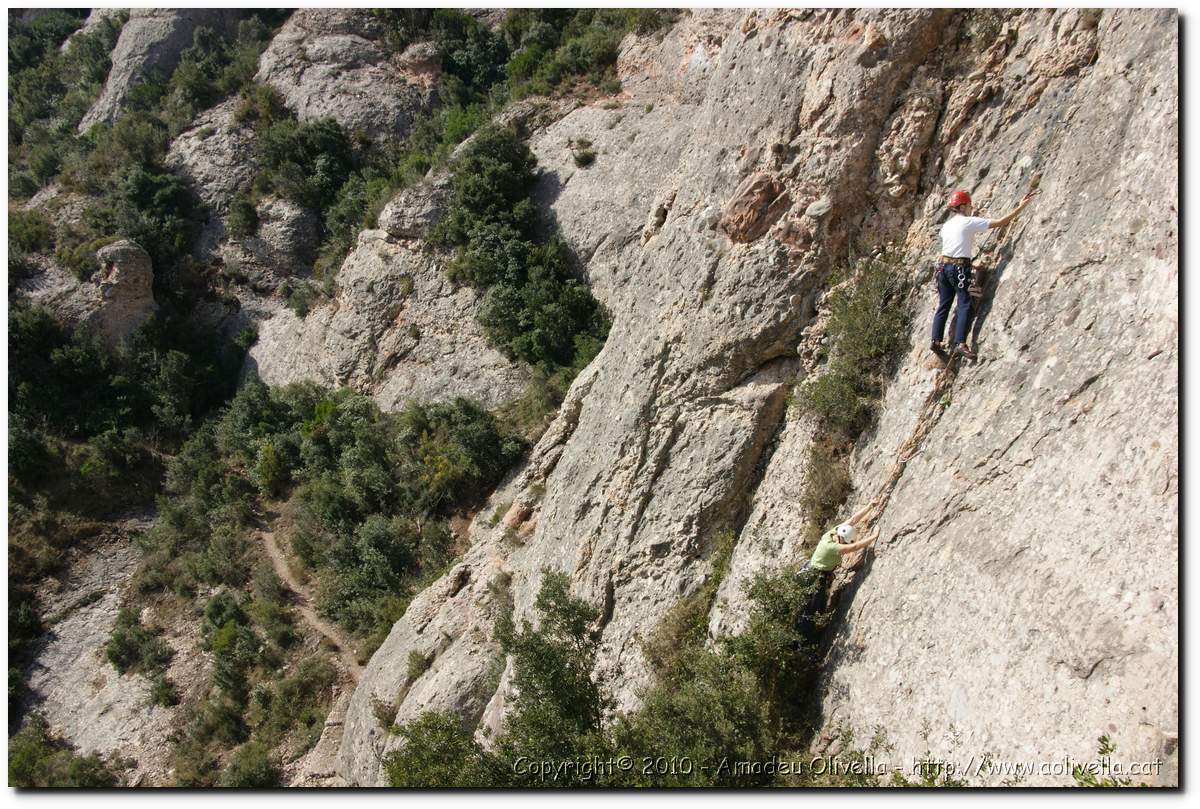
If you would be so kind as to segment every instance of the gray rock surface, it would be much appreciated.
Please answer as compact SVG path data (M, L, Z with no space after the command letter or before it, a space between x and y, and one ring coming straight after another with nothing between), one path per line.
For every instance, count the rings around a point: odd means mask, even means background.
M1047 24L1024 26L990 75L1004 104L990 106L967 119L957 137L975 144L963 158L963 176L988 178L973 188L990 213L1012 207L1032 173L1042 172L1041 198L1013 227L986 242L983 262L999 277L980 324L981 362L960 371L951 398L898 484L880 521L883 541L845 607L828 665L825 693L826 727L846 725L866 740L877 725L888 730L898 758L906 762L926 751L964 767L971 756L991 751L1000 761L1093 760L1099 735L1110 733L1122 761L1154 758L1166 735L1178 732L1178 293L1175 171L1178 153L1176 19L1173 13L1031 14ZM874 490L911 430L934 372L923 368L920 350L932 317L927 295L915 328L915 350L886 396L878 433L858 451L853 476L864 497ZM1093 64L1074 75L1058 66L1069 41L1091 41ZM1030 774L1029 785L1072 783L1069 773ZM918 245L925 235L919 221L909 235ZM921 739L920 720L930 721L934 734ZM949 85L949 101L971 89ZM1002 775L979 777L980 782L1000 783Z
M52 732L71 742L80 754L96 753L127 758L134 764L125 775L127 782L134 785L166 785L171 782L169 737L175 729L177 709L152 705L149 680L138 674L118 674L103 652L119 609L119 591L135 570L141 556L128 537L123 535L91 549L73 561L61 577L48 580L38 594L50 629L47 641L25 673L30 693L28 709L39 711L46 718ZM166 674L183 687L203 675L204 665L196 656L195 637L167 635L166 639L177 653ZM150 520L135 519L122 526L123 531L144 530Z
M166 166L187 180L209 212L196 243L196 252L200 257L211 258L219 253L227 235L224 220L232 200L238 191L249 186L258 169L255 153L253 126L237 121L237 112L242 102L240 98L234 96L199 114L190 129L183 132L172 141L165 159Z
M393 239L383 230L365 230L338 273L336 298L302 317L279 304L259 326L259 339L247 358L247 367L271 385L310 380L330 385L347 385L372 396L386 410L398 409L411 399L444 400L463 395L495 406L519 395L526 381L526 373L487 344L474 317L479 297L468 287L456 287L445 278L444 265L448 258L413 240Z
M81 120L78 131L84 134L95 122L113 122L120 113L131 90L149 78L168 79L183 51L192 44L194 31L201 27L209 27L220 32L228 31L236 21L236 10L183 8L179 9L143 9L131 9L129 19L122 29L112 56L112 66L101 94Z
M153 270L150 257L136 242L124 239L102 247L96 255L100 268L87 280L82 282L50 260L40 261L39 272L17 284L17 291L37 303L49 307L70 322L95 331L111 345L119 345L128 340L135 329L151 317L158 307L153 295Z
M172 141L165 160L166 165L191 183L200 199L215 214L224 215L236 192L252 180L257 170L252 127L237 120L236 114L242 100L234 96L199 114L191 127Z
M391 59L380 41L382 28L368 9L298 9L281 28L261 57L256 80L273 86L303 122L331 116L350 132L361 131L370 139L404 139L417 114L432 101L432 93L440 72L440 61L425 50L411 49L396 59Z
M794 347L814 318L827 274L860 239L901 243L922 282L947 190L966 185L986 212L1002 214L1040 173L1044 198L983 254L1000 280L980 320L982 363L963 369L919 456L910 462L880 519L886 541L841 600L846 619L836 632L823 683L826 729L847 726L867 740L882 725L902 760L924 753L923 729L944 758L951 735L998 757L1089 755L1105 730L1132 759L1158 751L1176 728L1177 351L1174 184L1177 156L1175 15L1170 12L1027 11L999 23L997 37L973 42L963 35L964 15L940 11L693 11L663 37L628 38L621 48L619 105L599 100L535 129L530 142L545 172L538 196L583 260L594 290L614 315L605 349L581 376L520 475L496 493L469 530L473 546L453 570L417 597L368 666L347 713L338 770L350 784L381 784L380 756L400 742L374 718L375 701L396 705L401 723L428 709L457 709L483 738L502 723L508 675L499 673L491 620L511 600L517 619L529 618L543 568L561 569L604 616L597 676L627 708L650 677L638 643L678 600L704 584L717 534L732 529L738 538L729 579L718 594L710 626L734 632L745 613L739 584L762 570L800 560L798 499L812 425L784 406L788 380L812 370ZM878 430L856 452L853 474L858 497L869 498L885 480L932 387L925 356L915 349L888 392ZM754 239L736 244L712 227L754 174L770 176L793 203ZM926 339L932 290L920 285L914 346ZM588 169L575 168L569 142L590 138L598 158ZM416 683L406 682L410 650L436 657ZM753 233L759 224L751 214L737 232Z
M271 195L260 200L256 208L258 227L252 235L239 239L229 239L220 249L227 273L245 277L252 287L274 289L280 280L294 276L305 276L310 273L316 254L320 222L317 214L290 201Z

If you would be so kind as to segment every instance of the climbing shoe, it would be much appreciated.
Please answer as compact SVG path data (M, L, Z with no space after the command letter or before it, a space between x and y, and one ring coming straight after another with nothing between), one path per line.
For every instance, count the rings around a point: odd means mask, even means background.
M974 361L977 359L977 355L968 347L964 344L959 344L952 349L952 353L962 357L970 361Z
M946 352L944 345L941 341L933 340L930 344L930 350L934 353L940 356L944 356Z

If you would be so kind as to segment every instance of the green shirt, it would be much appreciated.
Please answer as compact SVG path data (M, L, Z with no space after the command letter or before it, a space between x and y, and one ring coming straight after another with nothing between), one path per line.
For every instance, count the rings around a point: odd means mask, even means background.
M831 529L824 534L816 546L810 561L810 567L823 571L831 571L837 568L840 563L841 557L839 550L839 543L836 536L835 529Z

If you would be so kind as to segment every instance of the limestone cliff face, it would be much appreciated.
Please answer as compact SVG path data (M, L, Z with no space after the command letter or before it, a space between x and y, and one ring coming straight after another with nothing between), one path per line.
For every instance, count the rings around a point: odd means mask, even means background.
M382 27L370 11L363 9L300 9L291 15L261 57L256 80L273 86L302 122L332 116L349 132L360 132L370 139L404 138L416 115L431 103L431 94L440 73L440 62L435 58L390 59L381 44Z
M881 518L884 541L843 597L823 683L825 727L850 727L864 740L882 725L900 756L991 753L1000 758L1089 756L1100 732L1110 732L1124 755L1152 756L1177 722L1177 336L1176 303L1177 27L1173 12L1036 12L986 19L941 11L698 11L685 15L662 39L629 37L622 46L620 104L598 100L535 127L530 143L545 171L539 198L580 256L615 325L604 350L581 376L520 475L499 491L471 528L472 547L454 569L418 597L371 661L347 711L339 771L352 784L381 784L381 756L399 742L375 717L375 701L399 705L399 723L430 709L452 708L484 731L500 726L508 678L491 635L494 617L509 605L528 618L544 567L568 571L577 593L603 608L603 646L596 674L628 708L650 675L638 643L678 600L705 583L716 533L736 532L732 570L713 607L713 632L737 631L745 607L740 588L755 572L797 561L804 460L814 427L785 405L788 382L819 370L795 348L816 320L827 273L853 249L892 240L902 246L920 283L913 351L888 390L878 428L857 447L853 469L857 498L888 494ZM1016 225L984 242L981 262L994 271L978 324L981 362L963 368L931 406L937 372L925 366L932 291L927 278L946 191L967 186L985 212L998 216L1014 204L1037 175L1043 195ZM576 169L568 142L584 135L599 154L593 166ZM406 659L411 649L435 657L428 671L408 683ZM916 433L925 439L896 479L897 451ZM510 501L509 520L491 518Z
M167 77L178 63L183 51L192 44L194 32L200 27L209 27L221 33L227 32L235 23L237 13L227 10L215 9L132 9L112 54L112 66L102 93L79 124L78 131L84 134L94 123L114 121L122 112L131 91L147 79ZM94 14L87 22L93 25L98 18Z
M965 121L952 142L935 141L948 170L975 179L991 211L1012 204L1027 172L1042 172L1040 201L1007 232L991 239L985 257L998 279L978 322L982 361L959 372L945 407L920 411L931 377L915 351L887 395L878 432L858 452L853 476L860 492L872 493L921 417L934 421L921 450L907 465L881 518L883 543L848 595L826 671L826 726L847 725L867 739L875 725L890 729L898 754L909 760L927 750L958 761L990 751L1007 760L1043 760L1066 753L1081 761L1095 756L1095 737L1106 732L1132 761L1169 751L1178 720L1178 311L1176 174L1178 155L1176 21L1173 14L1048 15L1034 36L1014 42L990 70L988 102ZM1068 775L1028 777L1029 784L1070 782ZM932 221L924 216L909 233L913 244ZM923 338L931 320L923 308L916 333ZM1075 42L1077 68L1060 64ZM934 727L930 740L921 739L921 719Z

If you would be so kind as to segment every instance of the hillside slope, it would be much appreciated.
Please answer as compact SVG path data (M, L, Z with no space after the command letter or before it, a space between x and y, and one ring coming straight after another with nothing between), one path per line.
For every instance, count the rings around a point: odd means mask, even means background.
M576 593L603 607L598 677L627 708L650 677L639 643L681 598L703 586L718 533L736 533L732 571L714 607L712 631L735 629L745 605L739 586L755 572L801 560L799 498L813 426L785 405L791 383L813 370L795 348L816 317L827 276L849 253L890 241L903 245L919 290L912 351L887 394L878 429L856 452L852 481L861 501L876 495L915 427L930 427L920 453L905 467L881 517L885 540L843 603L824 682L825 726L854 728L861 740L883 727L901 756L957 754L938 733L1002 758L1088 756L1103 731L1132 759L1153 756L1176 722L1176 607L1177 410L1176 21L1173 12L1030 12L1007 18L945 12L698 11L681 19L663 40L627 38L619 65L624 87L618 100L582 106L530 136L544 175L541 200L585 263L593 289L614 316L605 350L580 377L519 478L500 491L471 527L473 547L445 577L418 597L369 664L348 711L339 768L349 783L381 784L380 756L400 739L379 727L374 704L394 704L401 723L428 709L452 708L482 729L499 727L510 671L498 677L493 621L511 603L518 618L528 617L545 567L570 573ZM932 425L917 425L936 376L923 353L932 305L928 273L945 192L964 185L993 216L1014 205L1036 174L1043 194L1018 225L986 242L981 262L995 269L979 324L980 363L960 370ZM577 169L568 142L584 137L595 144L595 165ZM413 650L434 660L412 683L405 662Z

